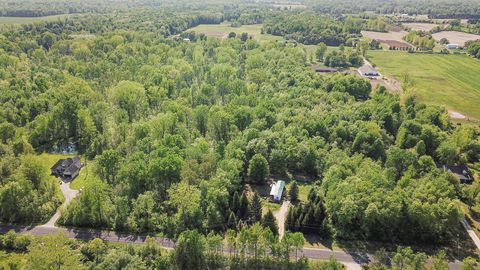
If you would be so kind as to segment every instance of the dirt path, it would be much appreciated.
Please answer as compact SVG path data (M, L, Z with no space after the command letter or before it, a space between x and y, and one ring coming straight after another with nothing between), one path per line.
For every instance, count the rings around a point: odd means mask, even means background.
M70 182L66 183L68 182L61 181L61 183L60 188L64 196L65 200L63 204L58 208L56 212L48 222L38 227L53 228L55 227L55 223L57 222L60 217L61 213L61 210L66 208L71 201L78 195L78 190L71 189L70 186Z
M475 244L478 250L480 250L480 240L479 238L474 231L468 222L464 217L461 222L463 226L472 240Z
M288 201L284 201L279 210L274 213L275 218L276 218L279 230L279 238L282 239L284 235L285 231L285 221L289 206L290 206L290 202Z

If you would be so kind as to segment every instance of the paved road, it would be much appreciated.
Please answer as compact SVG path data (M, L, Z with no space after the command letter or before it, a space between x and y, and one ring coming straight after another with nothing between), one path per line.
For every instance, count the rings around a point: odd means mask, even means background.
M140 244L145 243L147 235L140 235L119 233L111 231L105 231L93 229L79 228L62 228L58 227L36 226L30 226L32 227L24 226L0 224L0 233L5 233L10 230L14 230L18 233L27 233L38 236L57 234L61 232L65 233L69 238L81 240L91 240L96 238L100 238L109 242L127 243ZM170 239L166 238L154 237L164 248L170 249L174 247L174 241Z
M34 227L0 224L0 233L5 233L11 230L13 230L19 233L28 233L39 236L55 234L59 232L64 232L70 238L82 240L90 240L96 238L100 238L109 242L129 243L138 244L145 243L147 235L124 234L111 231L104 231L92 229L72 228L65 228L38 226ZM309 248L305 247L299 252L299 256L303 255L311 259L329 260L330 256L334 256L338 261L346 265L348 270L356 270L361 269L361 264L367 264L372 260L373 256L366 253L314 248ZM172 249L175 244L172 239L166 238L155 237L156 241L166 249ZM461 268L459 262L450 262L450 270L460 270Z

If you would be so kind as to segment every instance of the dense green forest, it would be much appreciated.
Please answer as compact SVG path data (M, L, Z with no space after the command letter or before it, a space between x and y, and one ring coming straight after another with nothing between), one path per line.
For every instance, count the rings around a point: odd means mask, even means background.
M22 195L37 192L42 195L26 197L42 202L41 197L53 198L41 190L46 184L40 172L28 167L34 163L25 161L30 153L49 151L54 147L73 143L89 160L99 178L87 185L62 215L60 224L140 232L158 232L174 237L189 229L196 229L204 233L238 229L264 220L255 195L244 193L244 184L263 184L268 176L302 172L319 181L311 198L311 207L295 210L293 228L312 227L321 234L348 239L394 239L406 242L440 242L448 239L458 229L462 215L457 201L466 196L459 181L436 166L479 161L478 129L467 126L456 128L450 123L446 109L420 104L410 97L403 102L383 88L373 89L368 81L352 75L319 75L309 69L311 58L306 47L282 42L259 42L254 40L202 38L193 43L167 37L186 29L195 21L213 17L209 13L157 18L148 24L142 23L151 19L152 12L122 20L122 15L91 16L6 29L0 37L0 89L1 93L0 132L2 138L0 196L2 204L0 220L26 223L47 218L53 210L41 203L33 204ZM357 32L332 25L338 35ZM478 190L469 192L472 204L478 203ZM34 207L14 216L15 209ZM312 219L308 212L323 209ZM50 198L51 206L59 203Z
M370 64L367 50L382 49L380 41L361 37L364 29L384 36L402 28L397 16L380 16L384 13L428 14L432 18L472 18L480 11L478 3L467 0L452 5L443 0L429 9L433 1L332 1L328 0L304 1L296 8L265 1L164 1L146 0L76 1L0 1L0 16L35 17L59 14L73 14L50 21L0 27L0 225L33 227L60 216L43 229L63 231L56 225L79 229L67 235L61 234L42 237L10 232L0 235L0 269L200 269L301 269L340 270L346 268L333 258L322 263L304 258L304 246L343 243L376 243L376 250L365 269L447 269L455 245L455 259L465 259L462 270L478 269L470 249L458 255L465 233L460 221L480 216L480 183L463 183L445 166L468 166L478 175L480 156L480 128L475 120L452 121L446 108L420 102L410 91L415 82L407 72L400 77L403 88L394 92L375 79L366 78L356 68ZM50 174L49 161L66 156L56 151L72 146L84 166L69 188L78 193L69 204L62 194L66 184ZM121 232L134 238L149 235L142 246L82 239L86 231L100 234L100 230ZM417 48L404 55L417 56L438 46L432 35L434 31L411 31L402 38ZM281 205L268 197L273 181L287 181ZM480 59L480 41L468 41L464 53ZM448 30L474 29L458 19L451 21ZM171 250L162 249L163 239L170 244ZM221 24L221 30L200 27ZM69 239L73 234L83 241ZM284 218L276 216L284 210Z

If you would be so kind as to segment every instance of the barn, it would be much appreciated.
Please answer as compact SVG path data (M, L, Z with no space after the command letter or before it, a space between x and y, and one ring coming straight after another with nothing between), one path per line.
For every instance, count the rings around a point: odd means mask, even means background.
M282 200L283 192L285 188L285 181L281 180L271 185L270 197L273 201L278 202L279 202Z

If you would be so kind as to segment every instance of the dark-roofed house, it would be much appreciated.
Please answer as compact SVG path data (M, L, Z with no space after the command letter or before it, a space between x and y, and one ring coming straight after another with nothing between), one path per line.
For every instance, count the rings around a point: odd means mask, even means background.
M445 170L453 174L457 177L458 177L461 183L466 184L471 184L473 180L472 174L470 173L469 168L465 165L446 165L448 166L444 166L444 170Z
M358 71L361 76L370 78L372 77L376 77L380 76L379 72L376 69L369 65L362 65L358 70Z
M55 165L51 167L52 175L59 177L60 177L64 180L69 181L73 180L79 173L82 166L81 162L80 157L76 156L76 157L64 159L61 159L55 163Z
M339 70L338 69L324 66L315 65L311 65L311 69L315 71L315 72L324 73L332 73L339 72Z

